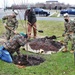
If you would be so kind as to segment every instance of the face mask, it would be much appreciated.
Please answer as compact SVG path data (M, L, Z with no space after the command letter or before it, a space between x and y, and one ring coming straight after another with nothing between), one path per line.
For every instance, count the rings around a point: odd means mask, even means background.
M68 22L68 19L63 19L67 22Z

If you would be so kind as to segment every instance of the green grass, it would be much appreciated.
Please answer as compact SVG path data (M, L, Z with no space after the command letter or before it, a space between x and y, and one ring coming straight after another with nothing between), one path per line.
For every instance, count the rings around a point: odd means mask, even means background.
M39 54L39 55L40 56L46 59L46 60L45 62L40 64L41 65L34 66L30 66L20 69L14 65L12 62L11 64L9 63L3 62L5 61L0 60L0 75L75 75L75 71L74 58L73 54L69 53L71 52L64 53L60 52L55 54L49 55L43 55ZM39 33L39 31L37 35L42 36L50 36L52 35L61 36L63 32L64 28L63 22L53 21L38 21L37 23L37 27L39 30L43 30L45 32L43 33ZM0 34L4 33L5 31L5 30L0 20ZM24 32L27 30L24 30L21 24L19 24L19 28L16 30L19 32ZM38 55L38 54L36 54L24 51L21 50L22 53L27 54L34 55ZM58 40L63 40L62 36L61 38L56 39ZM70 49L70 43L69 45L69 51ZM20 20L19 23L21 23ZM24 26L24 21L23 24Z

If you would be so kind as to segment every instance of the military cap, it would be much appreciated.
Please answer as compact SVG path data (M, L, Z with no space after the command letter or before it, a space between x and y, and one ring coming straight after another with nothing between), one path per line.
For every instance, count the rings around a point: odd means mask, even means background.
M28 37L27 34L26 34L22 32L20 32L20 35L24 36L24 38L27 38Z
M14 10L13 13L16 13L14 14L18 15L18 11Z

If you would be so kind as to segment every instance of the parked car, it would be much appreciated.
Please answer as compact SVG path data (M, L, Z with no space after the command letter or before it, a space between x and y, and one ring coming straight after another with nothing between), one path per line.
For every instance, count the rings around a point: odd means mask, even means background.
M35 15L36 14L37 14L45 16L49 16L50 14L51 13L46 10L41 8L34 8Z
M60 11L60 15L61 13L62 15L66 13L68 13L70 15L75 15L75 9L71 8L69 9L65 9Z

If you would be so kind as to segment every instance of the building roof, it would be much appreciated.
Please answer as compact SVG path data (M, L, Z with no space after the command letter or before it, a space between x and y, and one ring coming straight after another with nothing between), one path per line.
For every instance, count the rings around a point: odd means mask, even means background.
M47 0L49 1L45 1L48 2L58 2L58 0Z

